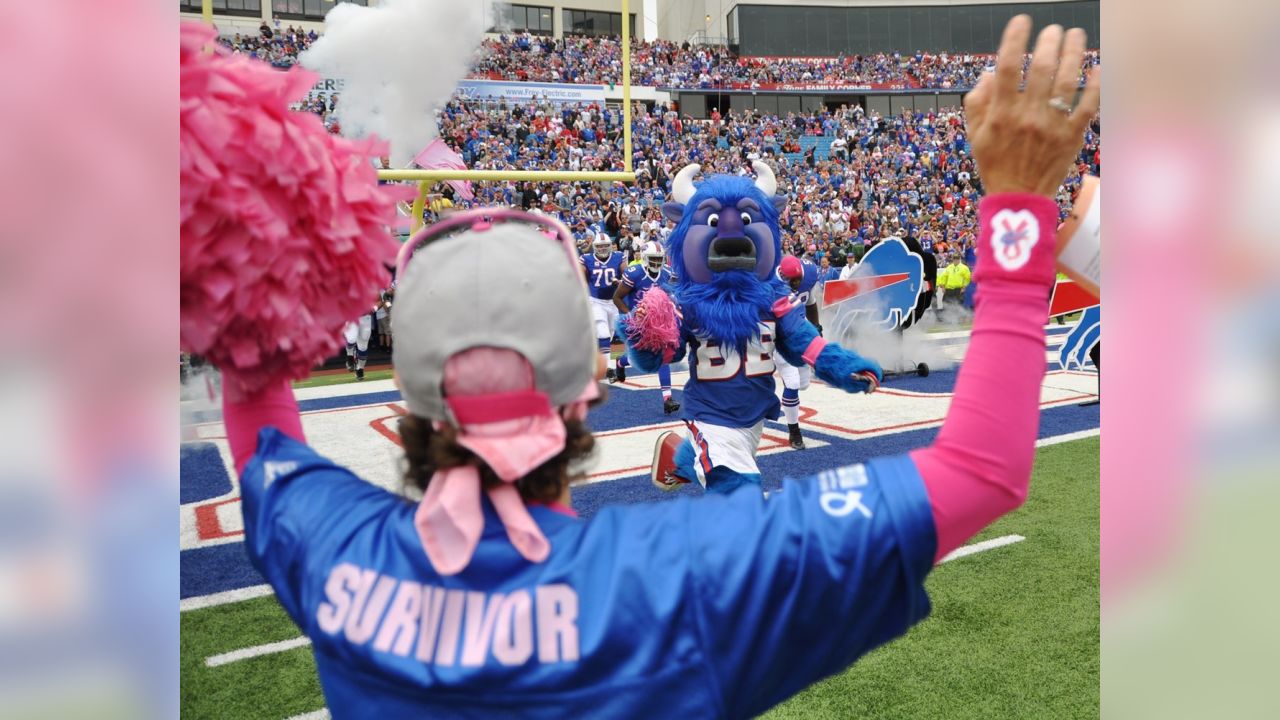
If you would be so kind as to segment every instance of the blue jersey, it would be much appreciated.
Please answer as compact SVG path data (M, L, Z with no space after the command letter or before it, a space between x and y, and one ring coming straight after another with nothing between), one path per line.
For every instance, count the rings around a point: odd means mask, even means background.
M656 280L648 273L644 266L641 264L628 267L624 273L621 281L624 286L631 288L631 292L622 299L629 309L633 309L641 300L650 288L657 286L669 293L671 284L672 274L670 270L664 266L660 271Z
M484 532L468 568L444 578L430 564L414 526L415 504L364 481L272 428L265 428L241 479L247 552L291 618L311 640L319 677L332 717L752 717L899 635L929 614L924 581L933 564L936 542L929 499L915 466L904 454L785 482L783 491L766 498L757 490L655 503L604 507L587 521L538 504L528 509L550 543L550 557L534 565L517 554L486 497Z
M783 341L798 325L806 322L805 313L792 311L779 317L771 316L761 320L759 338L748 343L744 358L737 351L701 337L686 328L684 334L689 347L689 378L684 388L683 405L687 418L730 427L748 427L763 419L776 420L780 414L780 402L775 390L774 372L776 367L774 357L775 346Z
M624 257L621 252L614 251L607 260L601 260L593 253L588 253L580 256L580 262L587 272L588 289L591 296L598 299L612 300L623 273Z
M793 305L812 305L817 303L816 293L813 292L815 286L818 282L820 272L818 267L812 261L801 259L802 275L798 289L791 291L789 297ZM790 288L790 283L779 275L778 277Z

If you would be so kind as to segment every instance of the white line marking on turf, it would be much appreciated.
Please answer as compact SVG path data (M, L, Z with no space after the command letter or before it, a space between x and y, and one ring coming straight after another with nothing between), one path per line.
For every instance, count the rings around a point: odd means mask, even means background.
M970 555L1023 541L1025 537L1018 535L1006 535L958 548L947 554L940 560L939 564Z
M274 594L270 584L261 584L202 596L186 598L180 601L180 612L233 603Z
M329 720L331 716L327 708L321 708L320 710L299 714L286 719L287 720Z
M1037 448L1059 444L1087 438L1100 436L1100 428L1093 428L1080 431L1042 438L1036 441Z
M249 658L278 653L308 645L312 642L308 637L302 636L293 639L246 648L208 657L204 660L207 667L215 667Z

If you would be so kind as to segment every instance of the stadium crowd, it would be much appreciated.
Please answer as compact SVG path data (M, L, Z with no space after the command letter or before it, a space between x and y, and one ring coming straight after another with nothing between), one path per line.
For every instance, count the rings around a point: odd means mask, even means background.
M758 87L770 83L838 83L858 85L885 84L907 87L916 87L907 63L899 55L884 54L830 58L739 58L725 46L680 44L660 40L651 42L637 41L632 44L632 83L648 86L694 88ZM473 76L497 80L534 81L570 83L617 84L621 77L620 39L604 37L571 37L560 40L526 35L503 36L486 40L481 55L473 67Z
M643 242L669 230L660 210L676 171L690 162L701 163L704 172L746 172L751 159L765 159L776 169L780 190L793 198L782 220L788 251L823 264L841 264L889 236L914 236L924 249L944 256L969 250L976 239L976 204L982 185L970 154L961 110L947 108L936 113L905 112L888 118L854 108L779 116L735 111L701 122L660 104L649 110L637 102L633 130L634 164L639 180L632 186L585 183L479 183L474 200L463 202L441 185L444 196L432 211L454 206L506 204L558 215L585 244L598 229L614 238L623 252L635 252ZM475 169L519 169L622 170L621 112L588 104L487 104L454 100L440 115L441 136ZM1093 123L1075 168L1057 197L1065 215L1083 173L1100 174L1100 124Z
M680 44L662 40L649 42L632 40L632 82L636 85L661 87L749 89L778 84L838 84L869 87L946 89L971 87L992 59L987 55L933 53L899 54L843 55L833 58L787 58L739 57L725 46ZM621 41L612 37L567 37L560 39L518 33L486 39L472 68L471 77L496 80L615 85L621 80ZM257 35L221 36L221 41L229 47L285 68L296 63L298 54L318 37L314 30L306 32L291 26L275 31L264 23ZM1085 67L1099 63L1097 51L1086 55Z
M297 63L298 55L320 36L313 30L305 32L290 25L283 29L274 29L263 21L257 35L236 33L232 35L219 35L219 41L235 52L243 53L270 63L278 68L287 68Z
M690 161L702 164L704 173L746 172L752 159L765 159L776 169L780 190L793 198L782 220L788 251L826 265L843 265L888 236L910 236L945 261L968 253L976 239L976 203L982 184L970 154L961 110L954 108L928 113L906 111L888 118L853 107L776 116L735 110L699 121L668 106L636 103L633 121L634 164L639 180L632 186L591 183L480 183L466 202L444 184L426 212L432 217L453 207L504 204L554 214L566 222L585 247L597 230L607 233L629 257L646 241L670 231L660 211L675 173ZM454 99L438 115L440 135L472 168L515 170L623 170L622 112L615 106ZM634 42L633 81L637 85L717 87L799 82L894 83L941 88L971 86L989 62L988 56L935 54L852 56L836 58L737 58L725 47L655 42ZM550 38L519 34L487 39L472 76L507 80L594 83L615 83L620 76L619 40L612 38ZM276 31L264 24L257 36L223 36L224 45L284 67L319 36L290 26ZM1100 174L1100 124L1094 120L1079 158L1057 199L1065 212L1070 207L1082 173ZM332 132L340 132L334 113L340 96L314 94L299 106L320 115ZM1084 65L1097 64L1097 52L1090 52Z

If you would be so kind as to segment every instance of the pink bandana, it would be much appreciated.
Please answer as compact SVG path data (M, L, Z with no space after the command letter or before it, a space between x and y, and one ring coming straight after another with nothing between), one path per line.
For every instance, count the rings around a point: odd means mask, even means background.
M567 437L562 415L550 406L547 395L532 389L522 391L455 397L446 400L459 428L458 443L478 455L504 483L486 491L515 549L529 562L543 562L549 554L550 544L529 513L513 483L562 451ZM441 470L434 474L413 520L425 551L438 573L451 576L467 568L484 529L484 518L481 501L482 483L478 467L468 465ZM588 402L599 397L598 385L592 380L577 401L562 408L564 419L584 419Z

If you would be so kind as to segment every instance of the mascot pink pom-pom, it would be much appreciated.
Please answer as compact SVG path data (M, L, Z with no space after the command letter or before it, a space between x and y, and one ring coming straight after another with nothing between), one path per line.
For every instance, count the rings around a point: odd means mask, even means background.
M328 133L317 115L289 110L319 78L297 67L283 73L262 62L229 53L215 43L215 31L198 23L184 23L181 32L180 174L181 349L203 355L226 372L242 392L254 392L270 382L302 376L339 347L342 324L368 310L372 298L390 282L388 268L398 248L388 229L395 219L395 202L410 197L411 188L378 185L370 159L386 152L381 142L347 140Z

